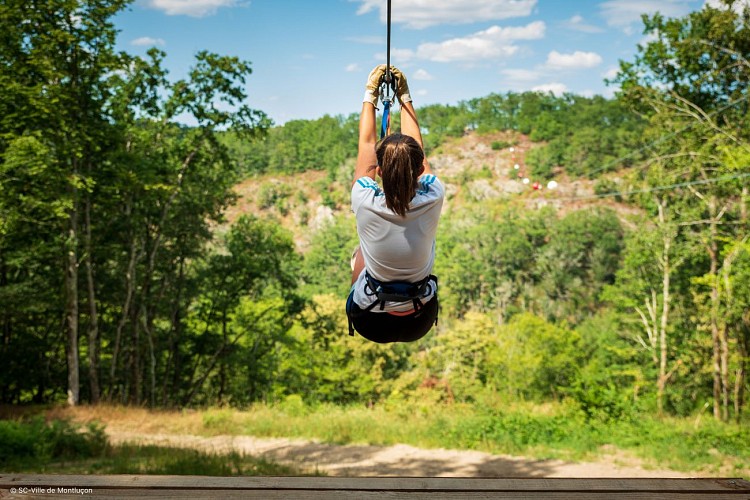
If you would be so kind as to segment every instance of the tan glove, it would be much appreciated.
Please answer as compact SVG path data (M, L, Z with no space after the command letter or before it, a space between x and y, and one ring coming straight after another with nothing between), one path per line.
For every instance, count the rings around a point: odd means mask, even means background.
M377 107L377 103L379 95L379 88L382 78L385 73L386 65L382 64L377 66L370 72L366 85L365 93L363 98L363 102L370 102L373 106Z
M396 80L397 85L396 89L396 93L399 100L402 104L407 102L411 102L412 100L406 77L397 67L391 66L391 71Z

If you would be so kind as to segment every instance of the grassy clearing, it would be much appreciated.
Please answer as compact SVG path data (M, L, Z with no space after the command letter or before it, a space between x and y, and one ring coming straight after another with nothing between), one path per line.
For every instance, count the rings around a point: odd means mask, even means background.
M94 424L82 427L63 420L53 420L48 423L39 417L28 421L0 420L0 471L20 473L91 474L155 474L178 475L244 476L267 475L302 475L298 469L236 452L223 454L180 448L130 444L115 446L109 444L102 426Z
M639 415L616 421L588 420L574 408L563 404L540 405L515 403L501 409L409 403L371 408L325 405L307 406L294 397L275 406L257 405L246 411L227 409L210 409L202 411L160 412L112 407L79 408L62 411L82 422L100 421L117 430L135 432L203 435L250 435L260 437L292 437L313 439L332 444L358 444L387 445L402 443L425 448L465 449L524 456L537 459L554 458L572 461L594 461L613 454L633 458L646 467L670 469L707 475L750 476L750 430L735 425L723 424L707 419L660 419Z
M243 454L234 453L224 454L210 453L182 448L136 445L111 446L105 453L97 457L60 459L39 463L12 464L4 468L6 472L61 474L126 474L179 475L237 476L247 476L270 475L275 476L296 475L304 475L300 470Z

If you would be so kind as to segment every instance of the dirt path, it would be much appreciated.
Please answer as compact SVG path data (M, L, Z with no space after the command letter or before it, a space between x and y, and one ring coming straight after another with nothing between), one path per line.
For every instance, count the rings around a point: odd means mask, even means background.
M557 460L536 460L505 455L493 455L481 452L438 449L421 449L406 445L380 446L356 445L331 445L312 441L275 438L257 438L246 436L227 436L203 437L192 435L152 434L109 430L108 434L112 443L136 443L200 449L204 451L221 452L235 451L265 458L279 463L292 465L310 472L317 470L332 476L414 476L439 477L684 477L690 475L668 470L654 470L641 468L636 459L619 454L608 455L603 461L594 463L570 463Z

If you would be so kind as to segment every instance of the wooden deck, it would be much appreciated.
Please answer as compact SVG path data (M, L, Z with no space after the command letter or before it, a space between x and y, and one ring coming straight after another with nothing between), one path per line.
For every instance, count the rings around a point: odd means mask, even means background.
M77 475L48 475L0 474L0 498L4 499L131 498L146 497L150 499L196 498L237 499L241 498L260 499L341 500L422 499L426 500L449 499L604 499L608 500L629 499L677 499L681 500L750 499L750 482L740 478L650 479L562 478L437 478L409 477L355 478L325 477L219 477L197 476Z

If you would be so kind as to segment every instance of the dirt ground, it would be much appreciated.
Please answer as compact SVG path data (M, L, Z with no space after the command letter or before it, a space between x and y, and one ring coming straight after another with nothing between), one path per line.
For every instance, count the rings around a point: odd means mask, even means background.
M690 475L668 470L653 470L643 468L635 458L618 453L607 455L602 461L594 463L570 463L558 460L538 460L505 455L494 455L482 452L439 449L421 449L402 444L390 446L348 445L334 445L305 440L224 435L212 437L134 432L111 429L107 431L113 445L126 442L198 449L205 451L223 453L234 451L268 459L275 462L294 466L308 472L320 471L330 476L346 476L350 477L373 476L472 477L607 477L611 478L662 477L691 477Z

